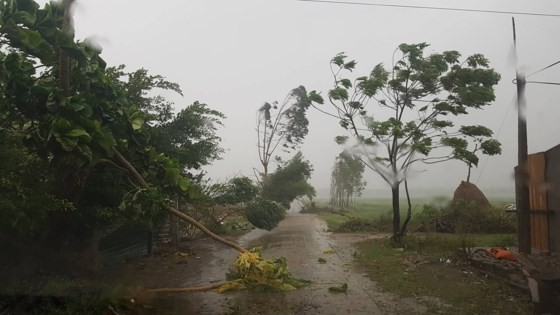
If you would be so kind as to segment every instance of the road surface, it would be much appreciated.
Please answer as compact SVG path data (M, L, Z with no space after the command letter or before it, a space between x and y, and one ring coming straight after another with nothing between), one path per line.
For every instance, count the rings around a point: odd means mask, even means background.
M293 292L281 293L262 293L247 291L238 291L222 294L211 292L165 295L159 295L152 301L155 307L149 314L373 314L408 314L423 313L422 307L408 299L402 299L380 290L354 263L355 250L352 244L359 241L378 236L359 234L332 234L326 231L326 224L314 215L290 213L275 229L269 232L256 229L241 237L237 242L246 247L262 246L264 258L286 257L290 271L295 277L313 281L311 285ZM161 286L165 277L174 277L172 284L181 287L191 287L224 281L226 271L237 255L236 251L210 240L195 241L192 248L196 255L184 267L184 272L177 272L177 266L165 266L161 278L150 279L154 287ZM330 293L328 287L348 283L348 291L344 293ZM319 257L327 261L323 264L318 261Z

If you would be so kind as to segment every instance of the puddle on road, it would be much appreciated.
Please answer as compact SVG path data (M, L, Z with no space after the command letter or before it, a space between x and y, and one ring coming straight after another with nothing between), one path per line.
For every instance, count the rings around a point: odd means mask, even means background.
M241 246L245 248L251 248L251 244L255 241L264 236L268 234L270 234L270 232L262 229L256 229L256 228L241 236L237 241L237 243Z

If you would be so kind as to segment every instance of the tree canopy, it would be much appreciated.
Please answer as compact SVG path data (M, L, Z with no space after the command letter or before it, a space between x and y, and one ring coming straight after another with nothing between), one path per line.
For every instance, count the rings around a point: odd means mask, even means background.
M262 195L263 198L278 202L287 207L294 199L306 196L311 199L317 194L313 186L308 183L313 170L312 166L309 161L304 160L303 153L299 152L295 154L293 158L278 166L274 173L270 174L265 180Z

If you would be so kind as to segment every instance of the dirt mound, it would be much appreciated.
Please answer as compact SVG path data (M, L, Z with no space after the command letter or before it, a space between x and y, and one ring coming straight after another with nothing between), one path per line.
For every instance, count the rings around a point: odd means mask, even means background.
M473 202L482 207L490 206L490 202L488 200L479 188L475 185L473 183L462 181L458 187L455 191L452 203L465 202Z

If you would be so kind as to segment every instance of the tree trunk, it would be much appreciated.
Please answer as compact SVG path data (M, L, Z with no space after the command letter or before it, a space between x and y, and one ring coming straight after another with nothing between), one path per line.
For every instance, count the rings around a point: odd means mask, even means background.
M180 211L169 205L165 205L164 208L167 212L181 219L194 226L206 235L215 240L238 251L242 253L246 252L247 250L240 246L215 234L193 218ZM138 185L143 188L149 188L149 186L146 182L128 160L123 156L115 149L114 152L116 163L128 171Z
M392 199L393 221L393 238L397 238L400 233L400 210L399 189L399 184L394 184L396 185L392 187Z
M406 234L408 226L408 224L412 216L412 208L409 191L408 188L407 180L405 178L404 182L405 186L405 190L407 201L407 207L408 205L407 211L407 215L405 220L401 228L399 233L399 237L401 238Z

